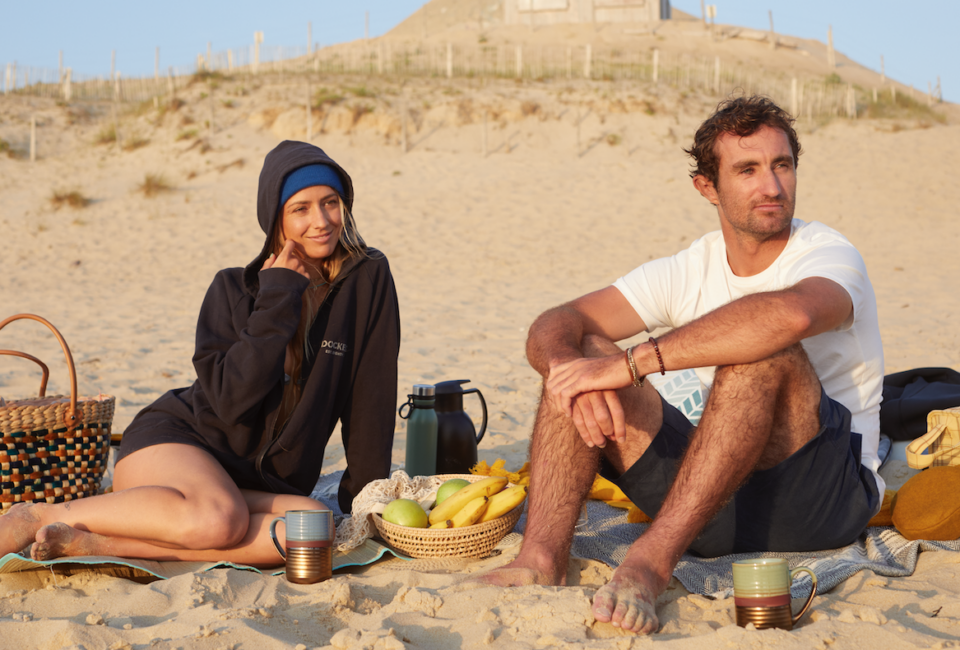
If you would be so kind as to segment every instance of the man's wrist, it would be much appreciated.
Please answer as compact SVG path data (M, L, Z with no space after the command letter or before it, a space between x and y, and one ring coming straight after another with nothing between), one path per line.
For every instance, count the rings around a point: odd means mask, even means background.
M630 346L625 350L624 357L630 376L631 384L635 387L643 388L645 375L639 374L637 368L633 355L633 346Z
M652 373L660 374L660 365L652 343L646 341L633 347L633 355L638 374L645 376Z

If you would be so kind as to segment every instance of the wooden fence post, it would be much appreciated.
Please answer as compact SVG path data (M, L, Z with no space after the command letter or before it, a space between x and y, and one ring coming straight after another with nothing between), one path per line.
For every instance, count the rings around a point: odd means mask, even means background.
M72 100L72 86L71 82L72 78L72 68L67 67L65 73L64 83L63 90L63 96L64 100L68 103Z
M523 54L522 45L518 44L516 46L516 64L515 74L516 78L521 78L523 69Z
M653 67L652 80L654 84L658 84L659 74L659 50L654 48L653 55Z
M586 79L590 79L592 76L592 45L587 43L585 51L584 76Z
M114 127L115 140L116 148L118 152L121 150L121 137L117 113L117 104L115 100L112 105L112 112Z
M828 65L831 70L835 69L836 66L835 53L833 45L832 28L831 24L828 28L828 40L827 59Z
M567 79L572 79L572 47L568 46L566 50L566 73Z
M448 79L453 77L453 54L452 43L448 42L446 50L446 75Z
M716 55L715 59L714 72L714 92L719 94L720 90L720 76L721 68L720 57Z
M260 47L263 40L263 31L258 31L254 33L254 50L253 73L257 75L259 71L260 55Z
M36 162L36 115L32 114L30 122L30 162Z
M790 112L791 116L795 119L798 114L798 79L793 76L791 83Z
M576 118L576 147L577 153L579 156L581 149L581 124L582 120L581 113L581 107L578 103Z
M403 88L401 92L401 139L402 153L407 153L408 149L407 126L407 103L406 99L407 95L406 88Z
M774 28L774 23L772 14L772 10L768 10L769 19L770 25L770 34L769 32L770 40L770 49L777 49L777 39Z
M234 68L234 63L233 50L229 49L227 52L228 64L228 71L232 73Z
M488 154L488 136L487 129L488 115L488 111L486 107L484 107L483 112L483 119L482 142L482 157L486 158Z
M306 141L309 142L312 137L312 115L311 98L310 85L308 82L306 90Z

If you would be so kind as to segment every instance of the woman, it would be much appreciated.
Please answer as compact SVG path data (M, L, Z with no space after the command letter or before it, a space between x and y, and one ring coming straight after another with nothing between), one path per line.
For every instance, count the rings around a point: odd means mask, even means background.
M371 480L388 476L393 438L400 328L396 292L386 258L363 242L350 215L354 196L351 177L319 148L306 143L285 141L267 155L259 180L258 219L267 236L262 252L248 267L219 271L207 293L199 316L194 363L198 379L191 387L170 391L140 413L125 431L113 476L114 493L58 504L19 505L0 518L0 555L29 546L35 560L70 555L109 555L162 560L222 560L264 567L281 563L267 531L271 520L288 510L324 508L309 496L320 474L325 445L339 419L348 465L339 487L339 506L348 513L354 496Z

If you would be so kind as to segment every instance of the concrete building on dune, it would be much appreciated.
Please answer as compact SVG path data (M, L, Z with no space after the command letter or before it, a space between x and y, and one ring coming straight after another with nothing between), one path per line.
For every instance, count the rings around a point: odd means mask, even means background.
M504 22L508 25L531 25L536 26L569 23L621 22L655 22L672 18L670 0L504 0Z

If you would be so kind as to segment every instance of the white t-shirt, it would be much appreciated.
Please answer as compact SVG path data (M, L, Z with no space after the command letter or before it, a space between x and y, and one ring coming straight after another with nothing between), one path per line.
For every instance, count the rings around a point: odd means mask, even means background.
M838 232L818 222L807 223L794 218L788 243L777 259L761 273L748 277L735 277L728 263L723 236L720 231L709 233L678 254L646 263L617 280L614 284L631 304L650 330L662 327L676 328L745 295L785 289L808 277L822 277L836 282L848 292L853 304L853 316L836 329L805 339L801 342L827 394L852 413L851 430L862 435L861 463L874 472L881 495L886 485L878 473L879 416L884 367L875 296L862 257L850 242ZM715 368L696 368L706 398L712 385Z

